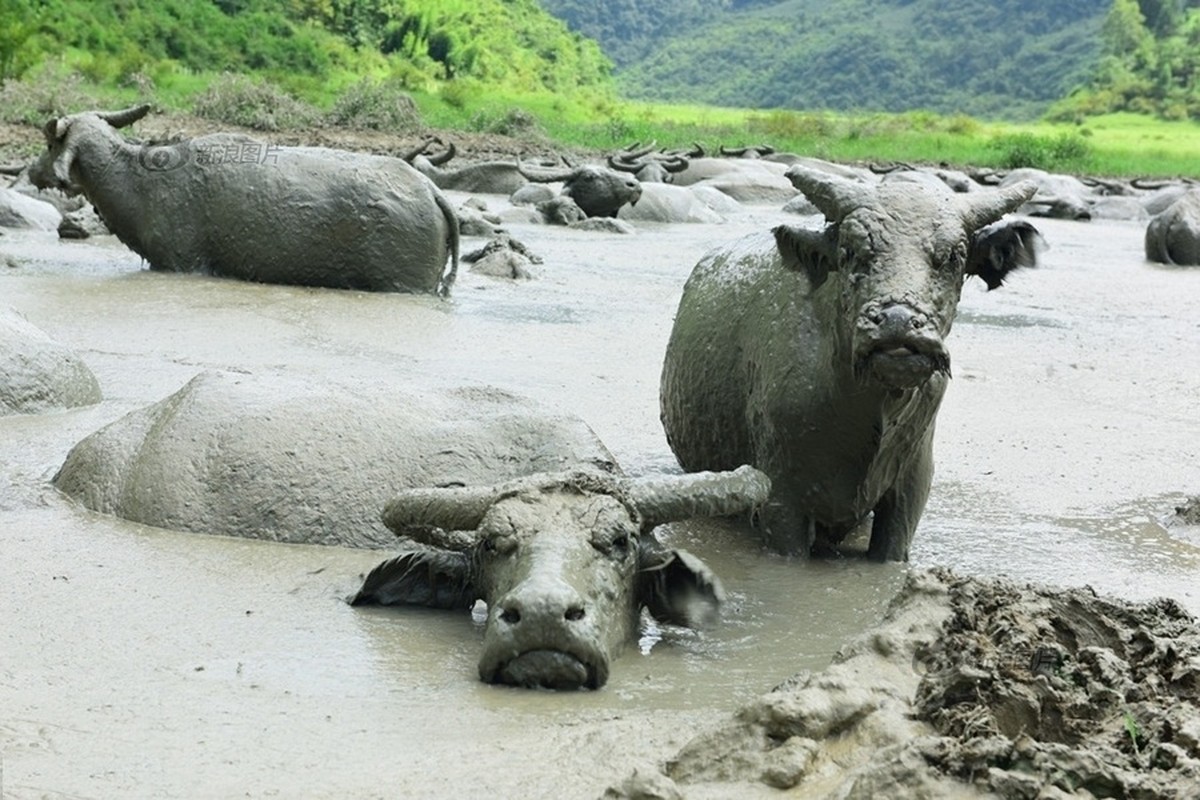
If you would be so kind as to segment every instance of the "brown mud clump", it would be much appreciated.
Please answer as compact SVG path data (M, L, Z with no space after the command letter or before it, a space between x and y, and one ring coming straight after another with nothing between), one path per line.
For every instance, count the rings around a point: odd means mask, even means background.
M606 798L672 796L661 778L684 798L728 797L735 783L738 797L771 797L780 789L795 789L807 798L1003 798L1007 800L1078 797L1178 800L1200 797L1200 625L1171 599L1137 604L1099 597L1088 588L1050 589L995 579L962 578L942 569L911 574L881 624L841 650L822 673L800 673L737 712L731 722L694 738L657 776L635 775L608 790Z

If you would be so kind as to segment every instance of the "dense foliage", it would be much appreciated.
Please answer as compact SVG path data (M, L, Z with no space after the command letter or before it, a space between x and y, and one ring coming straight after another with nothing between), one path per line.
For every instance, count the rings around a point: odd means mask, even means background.
M919 108L940 112L1013 119L1032 118L1085 81L1101 56L1100 27L1112 0L841 0L689 0L677 4L662 0L542 0L543 5L583 32L597 37L621 67L617 75L622 92L631 97L757 108L909 110Z
M172 72L254 72L298 91L320 87L333 76L398 75L414 87L428 81L463 78L517 91L559 91L608 86L611 65L597 46L542 10L534 0L0 0L0 79L20 74L36 63L65 55L70 67L97 81L117 81L139 74L162 78Z
M1102 27L1103 57L1092 79L1055 108L1055 118L1074 118L1119 111L1154 114L1167 119L1200 119L1200 0L1114 0Z

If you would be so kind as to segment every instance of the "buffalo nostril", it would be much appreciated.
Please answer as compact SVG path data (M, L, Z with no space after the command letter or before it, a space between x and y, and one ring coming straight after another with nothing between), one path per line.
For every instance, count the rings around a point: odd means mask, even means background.
M585 609L581 606L570 606L564 614L564 618L568 621L575 622L581 620L585 617Z
M500 620L510 625L514 625L520 622L521 616L520 610L513 606L503 608L499 616Z

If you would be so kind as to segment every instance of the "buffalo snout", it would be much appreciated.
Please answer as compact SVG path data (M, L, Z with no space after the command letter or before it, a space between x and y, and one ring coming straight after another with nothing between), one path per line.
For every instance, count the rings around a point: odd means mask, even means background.
M870 305L861 312L858 325L860 340L855 359L856 371L860 377L866 376L892 389L910 389L922 385L935 373L949 373L950 367L949 355L941 335L929 314L903 301Z
M594 625L596 615L590 614L587 599L565 582L537 583L518 585L493 605L480 664L480 677L487 682L531 688L566 689L599 688L606 683L609 669L608 657L599 644L599 637Z

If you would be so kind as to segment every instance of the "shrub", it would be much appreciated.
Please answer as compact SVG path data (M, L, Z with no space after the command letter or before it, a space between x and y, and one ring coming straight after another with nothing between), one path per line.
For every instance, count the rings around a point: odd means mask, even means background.
M86 89L84 79L77 73L62 75L49 70L44 70L35 76L16 81L8 81L0 90L0 117L4 122L40 126L52 118L79 111L104 106Z
M193 108L195 115L211 120L266 131L288 130L316 125L320 119L320 112L314 107L297 99L264 79L255 80L244 76L227 74L216 80L203 92L196 97Z
M1056 137L1037 136L1028 132L998 137L991 146L1000 153L1001 167L1006 169L1031 168L1050 170L1082 165L1092 154L1092 148L1084 138L1077 134L1062 134Z
M528 136L532 134L541 134L542 130L536 118L526 110L514 106L499 115L485 111L477 112L470 121L470 128L478 132L499 134L510 136Z
M363 79L346 89L337 99L326 119L331 124L349 128L381 130L403 133L413 133L421 128L421 115L411 95L401 89L399 84L393 81L380 82L369 79Z

